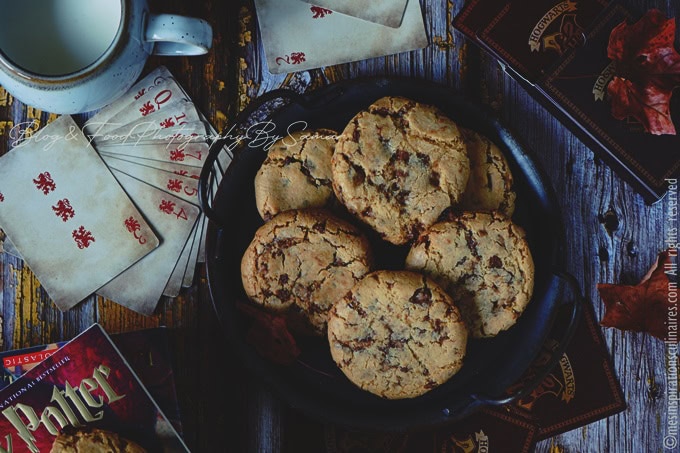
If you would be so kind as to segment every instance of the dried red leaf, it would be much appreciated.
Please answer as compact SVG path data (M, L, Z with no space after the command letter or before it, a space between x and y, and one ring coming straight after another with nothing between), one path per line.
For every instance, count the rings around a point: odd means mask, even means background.
M287 324L286 319L280 315L275 315L257 308L249 304L241 302L237 302L237 308L254 320L246 335L246 341L253 346L260 355L274 363L282 365L289 365L296 361L301 352L294 337L289 330Z
M660 253L654 265L638 285L598 284L597 288L605 305L605 313L601 321L602 326L640 332L647 332L660 339L666 339L668 332L669 309L673 311L678 302L672 303L669 296L669 278L665 271L670 270L670 251Z
M644 127L646 131L656 135L668 134L675 135L676 131L670 115L670 100L674 87L680 85L680 54L674 49L675 29L675 18L668 19L659 10L651 9L639 21L631 25L623 22L615 27L611 32L608 47L608 57L616 62L616 75L608 86L607 90L612 102L612 116L621 120L632 117L638 120Z

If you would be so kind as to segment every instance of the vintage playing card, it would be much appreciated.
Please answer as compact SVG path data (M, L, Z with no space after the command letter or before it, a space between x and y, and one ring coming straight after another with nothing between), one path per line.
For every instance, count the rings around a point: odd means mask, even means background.
M207 217L202 214L197 222L197 228L196 233L194 236L190 255L187 267L184 274L182 282L182 286L187 288L192 286L194 280L195 272L198 262L199 252L202 241L202 237L206 227Z
M125 97L129 100L128 96L132 95L133 99L123 105L117 112L105 111L103 116L99 113L89 120L86 124L87 135L97 137L150 115L170 108L183 101L188 101L188 97L182 88L178 84L173 77L154 77L154 84L139 92L129 91ZM124 100L120 100L115 103L124 102ZM160 81L156 85L155 81Z
M341 14L315 14L308 4L298 0L255 0L256 8L269 71L273 73L286 73L365 59L418 49L427 46L427 40L419 1L408 1L400 28L388 27Z
M308 7L314 15L322 16L336 12L383 25L394 28L399 27L402 21L407 3L407 0L373 0L369 2L361 0L301 0L310 5Z
M62 116L16 147L0 159L0 224L57 306L62 310L72 307L146 255L158 246L159 240L86 139L70 116Z
M176 263L175 267L163 291L163 296L171 297L173 298L178 296L181 290L183 281L184 275L189 264L189 260L191 255L191 247L197 230L196 223L195 223L191 233L181 252L180 256Z
M153 91L164 82L170 79L174 79L166 67L160 66L139 81L125 94L112 103L98 111L84 126L83 131L86 136L90 136L103 125L107 124L108 120L125 108L135 100L150 91Z
M154 144L156 145L161 144L166 146L181 147L185 147L191 143L205 143L207 139L206 130L206 125L201 121L194 121L166 128L147 127L146 129L136 128L137 129L122 128L120 133L106 133L92 137L92 143L98 148L105 146L113 146L117 145L134 146Z
M141 165L128 161L107 156L102 156L109 167L115 169L142 180L162 190L167 191L180 198L191 203L199 204L198 195L198 178L188 173L184 175L185 169L179 169L176 164L150 161L154 164L164 165L165 169L154 168L153 166ZM193 277L197 260L191 260L192 251L190 245L182 254L180 260L183 264L174 270L168 286L164 292L165 296L176 297L185 280L189 279L188 272ZM205 233L204 224L204 217L201 213L197 222L201 226L191 233L190 243L198 239L199 247L196 253L198 260L204 242L202 237ZM193 167L188 168L195 171Z
M116 162L121 161L138 165L146 166L178 175L192 178L197 180L200 178L201 168L179 164L172 162L167 162L155 160L141 159L130 156L116 155L112 155L101 152L100 155L107 165L111 162L114 166Z
M160 246L152 253L142 259L126 271L96 292L101 295L142 314L151 315L159 301L192 231L200 211L198 207L191 204L117 170L112 170L112 173L162 239Z
M200 122L200 118L192 102L186 99L182 99L170 105L163 107L135 119L130 122L117 127L117 116L111 119L109 125L114 128L104 132L113 136L149 134L149 131L161 129L172 129L192 123ZM161 91L157 96L162 95Z
M114 159L108 158L107 163L109 168L118 170L131 176L140 179L153 186L162 190L167 191L180 198L191 203L198 204L198 182L196 179L179 175L144 165L140 165L120 159Z
M150 160L164 162L169 162L198 168L202 167L209 150L208 143L192 143L188 144L184 147L176 146L170 146L164 144L132 145L109 145L103 144L97 147L97 151L102 155L108 155L115 156L141 163L145 160Z

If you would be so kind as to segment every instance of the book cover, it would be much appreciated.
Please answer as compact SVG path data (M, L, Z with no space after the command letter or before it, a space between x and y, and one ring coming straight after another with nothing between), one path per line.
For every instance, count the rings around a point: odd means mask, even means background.
M181 415L177 398L168 333L167 328L160 327L116 334L111 334L110 337L163 412L178 432L182 433ZM0 368L0 390L13 382L47 358L68 342L64 341L16 350L0 352L0 360L3 364Z
M97 442L133 446L130 451L165 452L186 452L188 449L174 428L110 338L99 325L96 324L54 352L37 349L31 352L6 356L16 361L24 361L26 355L50 354L42 362L35 364L18 379L0 391L0 452L29 452L34 453L59 451L58 446L71 446L79 442L98 452Z
M504 70L576 135L604 161L641 194L647 203L657 202L666 192L670 180L677 178L680 171L680 155L677 151L680 141L677 135L653 135L644 131L642 125L631 118L625 121L613 118L607 86L614 74L614 66L606 54L610 32L622 21L633 22L639 18L620 5L603 0L576 2L556 0L532 0L528 2L506 2L500 11L498 0L471 0L454 19L453 25L470 39L498 59ZM678 102L672 99L670 110L674 117L678 116Z

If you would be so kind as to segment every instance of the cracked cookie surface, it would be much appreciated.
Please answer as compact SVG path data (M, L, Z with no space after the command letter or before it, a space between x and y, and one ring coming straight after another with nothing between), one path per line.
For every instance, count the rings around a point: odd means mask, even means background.
M255 189L256 205L261 217L266 220L283 211L293 209L329 207L335 199L331 181L331 160L338 134L333 130L320 129L294 132L275 142L269 150L266 158L255 177Z
M500 149L488 138L474 131L468 130L463 130L470 164L470 176L460 204L461 210L476 211L498 211L508 216L512 216L515 206L516 195L513 189L513 178L508 164Z
M304 332L310 328L314 333L321 334L325 330L328 312L332 304L350 290L354 284L370 270L371 262L370 246L366 238L352 225L333 216L322 210L290 210L277 215L257 230L241 261L241 273L244 289L250 299L270 310L288 314L295 320L300 317L304 325L296 327Z
M523 229L501 214L496 213L466 212L459 216L434 225L424 232L411 248L406 259L406 268L424 273L439 283L456 302L473 338L492 337L514 325L531 299L534 282L534 264Z
M334 304L329 315L328 336L333 359L349 380L363 389L387 399L412 398L423 394L445 382L461 368L466 350L467 332L458 310L449 296L432 280L420 274L406 271L377 271L367 275L356 284L346 296Z
M388 241L394 244L403 244L416 239L423 230L435 222L444 209L459 202L469 178L469 162L463 137L457 125L436 108L400 97L385 97L375 102L368 109L357 114L348 124L338 139L332 161L333 188L338 199L356 216L369 225Z

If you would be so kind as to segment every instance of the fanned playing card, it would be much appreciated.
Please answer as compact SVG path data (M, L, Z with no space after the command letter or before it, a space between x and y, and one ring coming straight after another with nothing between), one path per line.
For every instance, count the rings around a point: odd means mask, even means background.
M135 164L130 162L118 159L109 159L106 164L112 169L118 170L131 176L143 180L148 184L162 190L167 191L180 198L191 203L198 204L198 182L196 179L171 173L148 166Z
M176 164L152 161L146 161L152 165L165 166L163 170L150 165L142 165L132 162L103 155L102 157L112 171L120 171L135 178L142 180L158 189L168 192L189 203L198 204L198 178L194 175L184 174L186 168L179 168ZM188 246L182 252L178 265L173 272L163 294L170 297L177 297L182 286L191 286L186 284L190 274L192 282L196 266L196 260L190 261L193 255L191 247L195 241L202 245L202 237L196 238L204 232L204 217L201 213L197 222L199 226L192 231ZM196 171L192 166L187 168Z
M304 70L398 53L423 48L428 44L420 5L419 1L408 1L401 24L397 29L373 23L341 14L315 14L308 4L298 0L255 0L255 4L267 62L270 72L276 74Z
M201 143L192 143L188 144L184 147L176 146L169 146L166 144L153 144L132 146L126 145L111 145L101 144L97 149L101 155L105 155L117 156L129 160L134 159L135 162L142 163L142 160L148 160L164 162L169 162L198 168L202 168L204 162L210 149L206 142Z
M157 247L159 240L70 116L62 116L5 155L0 160L0 224L59 309L64 310L72 307L125 270Z
M113 107L98 113L89 120L84 128L87 134L97 137L151 115L171 108L182 101L188 101L184 91L179 87L175 79L171 77L168 71L164 69L153 72L143 79L143 84L147 86L144 90L136 93L133 91L114 102Z
M198 180L209 151L209 144L218 134L205 117L194 105L189 95L165 67L159 67L137 82L130 91L108 106L101 110L87 122L84 130L104 162L117 174L144 182L151 191L163 191L198 206ZM162 292L163 296L176 297L182 288L192 286L198 261L205 262L206 217L199 212L194 226L174 262L174 267L168 279L163 273L164 287ZM226 168L232 159L229 153L219 153L220 168ZM113 291L106 295L115 300L122 298ZM218 174L211 190L216 190L220 179ZM154 290L159 289L160 283L156 280Z
M166 67L160 66L141 79L125 94L112 103L98 111L85 125L83 129L84 134L89 137L96 133L102 126L106 126L111 118L129 106L133 102L149 92L153 91L158 92L158 87L168 80L174 80L174 78Z
M149 167L177 175L191 178L196 180L200 179L201 167L197 167L174 163L154 160L135 158L137 157L118 155L112 155L101 152L100 155L106 164L115 166L117 162L123 161L127 165L133 164L141 166Z
M177 297L181 291L184 275L188 266L191 253L191 248L196 231L196 224L195 224L190 236L186 243L185 243L175 267L170 278L163 291L163 295L169 297Z
M368 21L394 28L399 27L402 21L407 3L407 0L373 0L368 2L364 0L301 0L309 5L308 7L315 16L323 16L337 12Z
M206 227L207 217L202 214L197 222L196 231L193 237L192 246L187 267L184 274L182 282L182 287L187 288L192 286L193 284L196 268L199 260L198 258L204 232Z
M112 170L115 177L146 218L152 225L162 239L162 243L153 253L149 254L116 278L96 292L101 295L142 314L152 315L175 268L193 230L200 212L199 208L150 185L116 170ZM186 261L182 268L182 276L186 265Z

